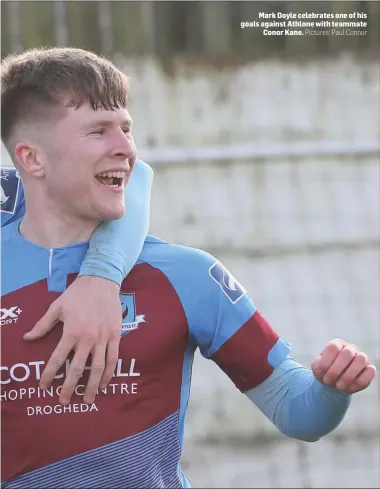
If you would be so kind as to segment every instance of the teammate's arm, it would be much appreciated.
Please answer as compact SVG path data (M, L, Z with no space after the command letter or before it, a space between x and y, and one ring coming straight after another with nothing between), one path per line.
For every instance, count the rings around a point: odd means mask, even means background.
M190 329L193 342L200 348L202 355L213 360L230 378L241 392L245 393L264 414L287 436L307 441L314 441L335 429L344 417L349 406L351 398L350 394L366 388L375 376L375 368L359 349L342 340L335 340L329 343L312 365L312 370L308 370L289 357L290 345L278 335L257 310L246 292L221 264L208 255L204 254L202 271L198 268L197 275L203 274L202 283L197 277L199 303L193 310Z
M51 306L46 314L27 335L25 339L37 339L53 328L60 320L64 322L63 336L47 365L41 378L41 387L45 388L50 385L59 368L65 361L72 348L77 352L62 390L61 402L68 403L90 352L93 352L91 373L84 397L85 402L92 402L98 388L106 385L112 377L117 360L121 325L121 309L119 297L119 288L122 281L136 263L149 227L150 197L153 175L151 168L143 161L136 161L125 195L127 212L120 220L101 223L91 238L89 249L80 271L80 276ZM2 226L22 217L25 211L22 185L14 168L2 168L2 224ZM3 203L5 199L7 203L7 208Z
M140 253L149 228L150 202L153 173L151 167L141 160L137 160L134 167L126 193L126 213L121 219L114 221L105 221L101 223L91 238L89 248L84 261L80 270L79 276L93 276L102 277L115 282L120 286L135 264Z

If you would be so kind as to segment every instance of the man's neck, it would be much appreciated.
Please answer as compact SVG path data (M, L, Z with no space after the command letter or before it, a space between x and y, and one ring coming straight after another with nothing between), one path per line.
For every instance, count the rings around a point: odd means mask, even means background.
M85 224L83 222L76 222L72 219L65 218L55 219L51 217L41 216L36 217L27 212L21 222L19 230L23 238L35 244L48 248L58 248L65 247L90 240L93 233L98 224L91 223Z
M48 248L53 248L64 247L90 240L91 237L99 222L82 218L78 216L74 217L67 214L62 210L55 207L54 204L48 205L49 201L42 196L42 192L34 192L33 195L26 195L26 213L20 225L20 234L27 240L35 244ZM25 186L25 194L27 194L27 190Z

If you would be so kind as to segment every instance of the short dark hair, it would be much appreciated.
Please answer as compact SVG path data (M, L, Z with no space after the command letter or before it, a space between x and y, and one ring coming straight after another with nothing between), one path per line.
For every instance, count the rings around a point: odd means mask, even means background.
M78 108L85 103L89 103L94 110L101 108L112 110L119 108L125 108L127 103L128 79L111 61L103 57L83 49L64 47L30 49L18 55L9 55L1 62L1 137L6 147L12 135L15 127L20 123L31 123L45 119L54 108L59 108L65 100L65 107L73 107Z

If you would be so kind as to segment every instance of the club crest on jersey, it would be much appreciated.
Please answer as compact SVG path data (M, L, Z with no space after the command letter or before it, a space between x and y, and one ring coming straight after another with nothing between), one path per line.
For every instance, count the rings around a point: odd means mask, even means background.
M1 168L1 211L6 213L13 214L15 213L19 190L20 184L20 180L18 172L15 168Z
M220 262L217 262L209 268L209 273L211 277L220 287L223 292L227 297L233 304L237 303L247 292L231 274Z
M140 323L146 322L145 319L145 315L136 315L136 308L135 293L120 293L120 299L122 307L122 322L121 337L132 331L138 329Z

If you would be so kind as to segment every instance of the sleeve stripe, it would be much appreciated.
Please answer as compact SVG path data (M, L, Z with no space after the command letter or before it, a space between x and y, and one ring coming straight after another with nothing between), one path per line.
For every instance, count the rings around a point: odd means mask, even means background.
M285 341L279 341L280 337L257 310L245 324L224 343L214 354L211 358L230 378L235 384L240 391L244 392L260 384L269 377L280 360L280 357L285 359L291 347ZM279 347L275 347L278 343Z

